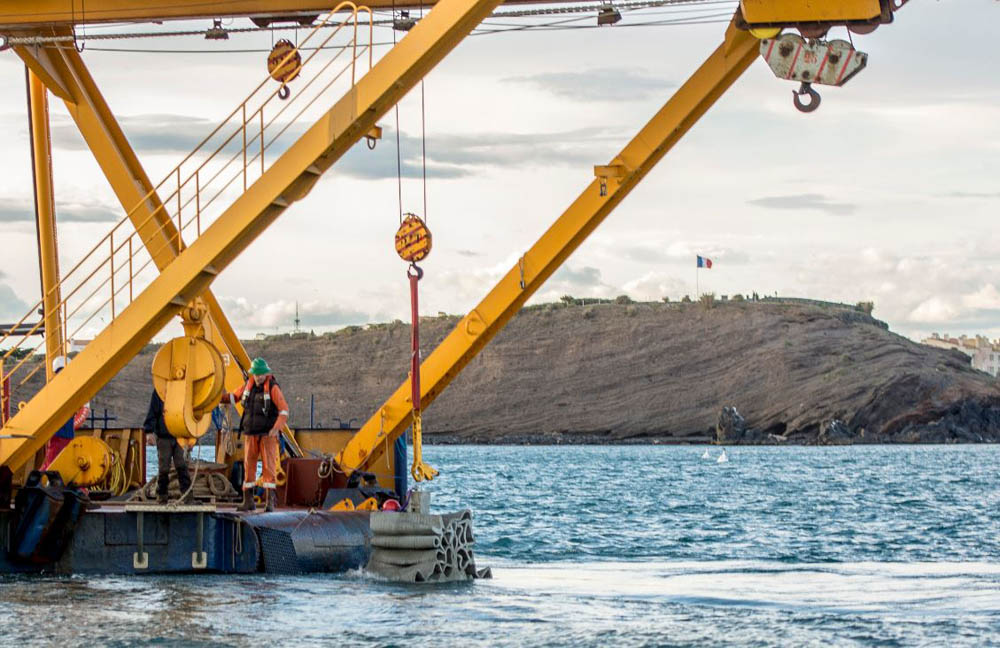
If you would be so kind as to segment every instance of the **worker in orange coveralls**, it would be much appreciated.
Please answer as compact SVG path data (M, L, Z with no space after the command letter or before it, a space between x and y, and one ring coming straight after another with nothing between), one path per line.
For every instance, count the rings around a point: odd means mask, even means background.
M90 413L89 401L76 412L74 416L61 426L52 438L47 442L45 456L42 466L42 470L46 470L63 449L71 443L75 436L75 431L83 425ZM57 374L65 367L68 361L65 356L58 356L53 359L53 371Z
M255 509L253 492L256 482L258 456L263 462L262 483L266 496L266 512L274 511L277 466L279 451L279 435L288 418L289 406L268 365L263 358L254 358L249 371L251 377L246 384L231 394L223 394L221 404L240 402L243 408L240 429L244 437L244 466L243 499L238 511L251 511Z

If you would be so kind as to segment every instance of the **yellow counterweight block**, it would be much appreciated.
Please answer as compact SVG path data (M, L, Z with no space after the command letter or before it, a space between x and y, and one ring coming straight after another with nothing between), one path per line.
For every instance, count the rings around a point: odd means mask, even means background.
M112 467L112 452L109 446L99 438L91 436L78 436L71 441L56 457L46 470L58 472L66 486L87 487L98 484L104 481Z
M164 421L171 434L182 441L197 439L206 433L211 423L211 412L219 402L224 388L225 367L220 352L202 336L204 331L201 325L205 312L204 305L198 300L182 312L182 321L186 335L169 341L157 353L153 360L152 369L154 387L164 403Z

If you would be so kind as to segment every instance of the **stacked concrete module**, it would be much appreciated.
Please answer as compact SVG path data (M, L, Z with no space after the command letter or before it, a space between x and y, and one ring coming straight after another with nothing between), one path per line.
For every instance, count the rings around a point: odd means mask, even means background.
M491 577L489 569L477 570L474 561L471 511L465 511L441 515L431 515L416 513L376 512L371 514L372 552L367 568L371 572L397 582L451 582Z

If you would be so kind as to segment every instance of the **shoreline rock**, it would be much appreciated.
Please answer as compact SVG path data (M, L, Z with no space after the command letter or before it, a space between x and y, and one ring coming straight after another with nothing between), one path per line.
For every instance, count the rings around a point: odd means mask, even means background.
M814 302L731 301L708 305L689 303L629 303L543 304L523 309L424 412L427 443L528 444L681 444L713 442L719 433L730 444L838 444L853 443L994 442L1000 430L1000 382L971 368L963 355L915 343L888 330L885 324L852 307ZM309 427L312 400L316 428L351 421L362 424L407 377L410 327L399 321L319 335L301 334L245 343L250 354L267 358L290 401L292 426ZM141 426L151 390L149 367L156 347L145 349L91 400L97 412L107 407L120 426ZM456 315L421 319L424 358L461 322ZM26 400L41 384L43 371L15 391L13 401ZM734 407L725 421L719 412Z

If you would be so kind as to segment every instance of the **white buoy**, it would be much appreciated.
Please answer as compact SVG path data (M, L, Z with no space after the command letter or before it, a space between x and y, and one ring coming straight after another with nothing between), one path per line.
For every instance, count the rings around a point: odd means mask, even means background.
M723 449L722 453L719 457L718 456L717 463L724 463L729 461L725 449Z
M701 457L703 459L711 459L711 457L709 451L706 449Z

